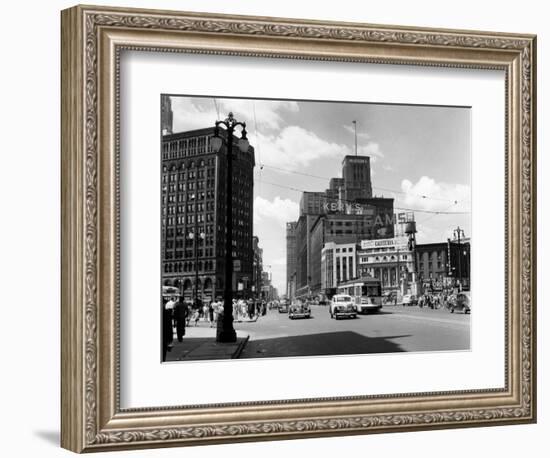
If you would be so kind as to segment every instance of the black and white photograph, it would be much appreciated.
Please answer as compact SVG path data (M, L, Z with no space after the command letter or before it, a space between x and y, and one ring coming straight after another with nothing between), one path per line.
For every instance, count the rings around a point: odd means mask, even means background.
M161 278L162 360L168 362L203 360L298 357L403 352L466 351L470 350L470 260L471 204L470 107L214 97L162 94L160 99L161 121Z

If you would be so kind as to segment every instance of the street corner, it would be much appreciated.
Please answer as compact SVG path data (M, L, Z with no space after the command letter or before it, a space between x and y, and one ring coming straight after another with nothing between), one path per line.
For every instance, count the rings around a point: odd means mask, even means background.
M216 328L194 327L190 327L186 329L185 336L182 337L181 342L175 339L166 355L166 362L187 361L235 359L239 358L245 346L249 339L248 333L237 331L237 340L234 342L222 343L216 341Z

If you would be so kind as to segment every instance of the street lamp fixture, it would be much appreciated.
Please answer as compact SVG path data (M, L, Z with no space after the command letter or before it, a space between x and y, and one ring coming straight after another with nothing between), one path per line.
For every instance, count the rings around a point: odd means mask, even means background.
M233 308L232 304L233 296L232 286L233 268L233 248L232 244L233 232L232 189L233 167L233 138L235 130L239 126L242 128L241 135L237 145L241 152L247 152L249 148L249 143L247 138L246 125L244 122L238 122L234 117L232 111L224 121L215 121L215 126L214 135L211 140L212 149L216 152L220 151L223 144L223 140L220 136L220 127L225 129L227 133L227 162L226 185L226 228L225 251L225 270L224 293L224 309L222 326L222 330L217 335L217 342L236 342L236 333L233 326Z

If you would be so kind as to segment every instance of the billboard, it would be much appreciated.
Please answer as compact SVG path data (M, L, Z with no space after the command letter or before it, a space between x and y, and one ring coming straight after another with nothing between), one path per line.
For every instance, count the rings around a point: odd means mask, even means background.
M402 251L408 251L408 237L397 237L395 238L382 239L370 240L361 240L361 249L365 250L370 249L389 248Z

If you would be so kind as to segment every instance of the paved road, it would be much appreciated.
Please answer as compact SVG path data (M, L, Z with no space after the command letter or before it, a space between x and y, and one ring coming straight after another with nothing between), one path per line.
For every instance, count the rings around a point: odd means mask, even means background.
M235 323L235 328L249 334L250 338L240 357L247 358L348 354L382 353L410 351L433 351L470 350L470 316L459 313L452 314L446 309L435 310L415 307L386 306L377 314L361 315L356 319L348 319L334 320L330 318L327 306L312 306L313 317L309 319L290 320L286 314L280 314L276 310L268 311L267 315L259 318L256 323Z

